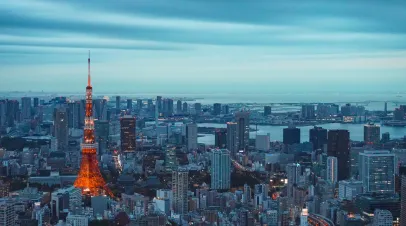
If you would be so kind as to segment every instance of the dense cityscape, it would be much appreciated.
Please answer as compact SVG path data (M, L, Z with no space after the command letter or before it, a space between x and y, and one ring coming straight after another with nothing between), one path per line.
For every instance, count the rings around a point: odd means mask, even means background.
M0 225L70 225L74 226L101 225L236 225L244 226L265 225L271 226L305 225L404 225L406 219L405 196L398 196L406 191L406 137L392 138L389 132L381 133L381 128L405 126L405 105L400 105L393 110L388 110L386 101L380 111L370 111L360 104L311 103L300 105L300 109L274 113L271 104L259 107L255 104L238 103L203 105L196 100L175 99L159 96L153 99L134 99L121 96L94 97L88 56L88 79L85 98L70 96L27 96L0 100L1 156L1 184ZM350 131L343 129L323 129L325 123L350 124L363 128L363 141L352 140ZM258 133L257 125L282 126L283 141L271 141L272 134ZM214 144L200 143L199 138L209 134L214 135ZM301 140L301 132L308 133L308 140ZM306 132L300 127L314 126Z
M0 0L0 226L365 226L406 226L406 0L372 1L308 0L304 1L240 0L64 0Z

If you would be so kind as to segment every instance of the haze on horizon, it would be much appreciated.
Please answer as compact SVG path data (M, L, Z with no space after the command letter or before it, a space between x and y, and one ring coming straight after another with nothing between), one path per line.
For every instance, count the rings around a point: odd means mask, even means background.
M356 92L404 92L406 77L406 1L333 1L311 0L304 1L196 0L124 0L120 1L72 0L68 1L38 0L2 0L0 4L0 91L38 91L79 92L85 90L87 70L87 51L91 50L93 84L96 92L147 92L176 93L199 92L203 93L218 92L258 93L307 91Z

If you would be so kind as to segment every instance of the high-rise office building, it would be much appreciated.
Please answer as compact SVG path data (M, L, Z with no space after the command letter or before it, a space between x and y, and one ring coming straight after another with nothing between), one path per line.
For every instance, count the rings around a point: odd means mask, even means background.
M21 114L22 114L21 116L23 120L30 120L31 118L31 98L29 97L22 97L21 102L22 100Z
M382 133L382 142L384 143L390 141L390 133L388 132L384 132L386 133Z
M6 100L7 102L6 113L6 117L7 125L10 127L14 126L15 121L19 121L16 119L19 117L17 117L19 113L19 102L16 100Z
M327 170L326 168L327 174L327 181L331 183L331 184L335 184L337 183L338 167L338 161L336 157L330 156L327 159Z
M68 103L68 126L69 128L73 128L78 129L80 124L79 125L80 115L80 103L78 102L70 102L72 103Z
M241 150L247 150L249 145L249 135L250 127L249 129L250 124L249 123L249 119L250 113L248 112L236 112L235 115L235 120L237 124L238 128L237 130L238 144L238 148Z
M216 129L215 134L215 147L218 148L223 149L227 147L227 130L225 129Z
M300 144L300 129L293 126L289 126L288 128L284 128L283 131L283 142L285 145Z
M228 150L224 149L212 149L211 158L211 188L214 189L230 189L231 175L231 166L230 153Z
M255 144L255 148L258 150L262 151L266 151L270 150L270 135L269 133L267 134L258 134L256 137Z
M264 106L264 116L268 116L272 114L272 107L270 106Z
M61 107L56 109L55 110L54 127L55 131L54 133L57 140L57 147L58 151L66 151L68 146L68 137L69 133L68 124L68 116L65 108Z
M183 101L179 100L177 102L177 112L178 114L182 112L182 102Z
M376 125L372 123L369 124L365 125L364 126L364 142L367 144L376 144L380 142L380 126Z
M188 111L188 106L187 102L184 102L182 107L182 111L183 113L187 113Z
M396 160L394 154L384 150L367 150L362 153L359 153L359 177L363 182L364 192L368 193L371 192L395 192L395 184Z
M156 106L158 114L159 116L162 112L162 107L163 109L162 102L162 96L157 96L156 101Z
M194 106L196 116L197 115L201 115L202 111L202 108L201 103L195 103Z
M172 206L174 213L182 215L184 215L188 213L188 187L189 183L188 180L189 176L188 175L188 171L183 169L178 169L180 170L174 171L172 173L172 193L173 195Z
M238 141L237 132L238 128L237 123L232 122L228 122L227 125L227 149L232 153L230 154L234 157L235 155L238 151Z
M307 119L314 119L315 117L315 106L310 104L305 104L307 105L302 105L302 107L301 114L302 118Z
M143 107L143 100L141 99L137 99L137 110L140 111Z
M226 115L229 114L229 106L227 105L223 105L222 108L222 113Z
M337 157L338 165L338 181L348 179L350 176L350 134L348 130L328 130L328 140L327 155Z
M198 127L197 129L197 124L191 123L186 125L186 131L187 149L190 150L197 149L198 145L197 144L197 133Z
M221 113L221 104L219 103L214 103L213 105L213 109L212 114L215 115L220 115Z
M309 143L310 141L313 145L313 150L322 149L323 149L324 145L327 144L327 129L322 129L324 128L320 127L315 126L315 127L309 130Z
M105 120L98 120L96 121L95 122L95 132L96 140L99 146L99 148L98 149L100 154L105 153L107 150L108 146L109 134L110 126L109 121Z
M67 217L66 218L66 223L67 225L84 226L88 226L89 221L89 217L86 215L77 215L69 213Z
M116 113L118 114L121 110L121 97L120 96L116 96Z
M34 97L33 100L33 107L35 108L39 106L39 98L38 97Z
M7 101L5 100L0 100L0 127L6 127L7 123Z
M127 105L126 109L130 112L132 112L132 107L133 109L132 104L132 99L127 99Z
M99 120L107 120L107 100L103 99L94 99L93 102L93 118Z
M164 99L163 102L163 107L162 112L165 117L169 117L173 115L173 99Z
M395 108L394 112L393 113L393 118L394 120L398 120L400 121L404 120L405 112L406 111L402 108Z
M136 118L129 115L126 115L120 119L121 133L120 131L121 147L121 151L124 152L135 152L136 150Z
M290 199L294 198L293 197L293 189L294 185L298 183L300 179L301 173L301 165L299 164L294 163L290 163L286 165L286 171L288 183L287 186L287 197Z

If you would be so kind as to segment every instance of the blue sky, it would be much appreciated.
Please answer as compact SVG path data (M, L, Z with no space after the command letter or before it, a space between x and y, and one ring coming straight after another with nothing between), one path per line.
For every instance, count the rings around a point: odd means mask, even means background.
M92 66L93 84L97 92L114 92L211 93L215 92L260 93L305 91L362 92L390 91L403 92L406 79L406 1L370 1L335 1L315 0L297 1L247 0L129 0L112 1L84 0L59 1L51 0L1 0L0 8L0 91L21 91L32 90L81 92L86 84L88 50L92 51Z

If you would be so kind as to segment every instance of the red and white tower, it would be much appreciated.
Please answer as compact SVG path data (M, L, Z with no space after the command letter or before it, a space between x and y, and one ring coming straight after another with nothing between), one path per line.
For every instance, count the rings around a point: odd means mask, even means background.
M86 88L86 102L84 134L84 139L81 145L82 151L82 157L80 169L77 179L74 183L74 187L81 189L83 194L95 196L96 195L106 194L113 195L107 187L105 182L100 172L97 157L94 130L93 108L92 105L92 91L90 71L90 53L89 51L88 66L88 84Z

